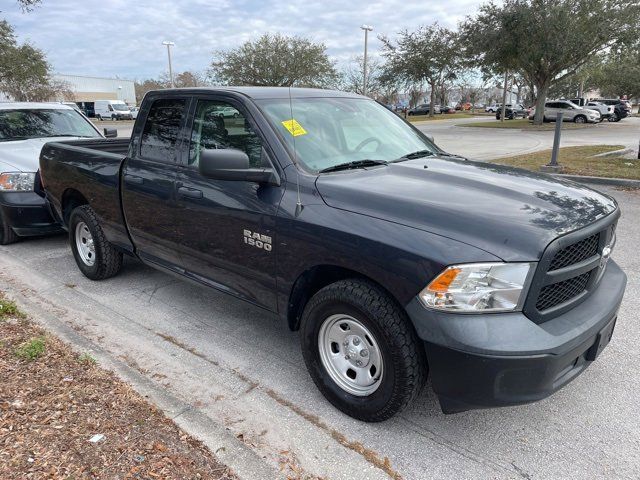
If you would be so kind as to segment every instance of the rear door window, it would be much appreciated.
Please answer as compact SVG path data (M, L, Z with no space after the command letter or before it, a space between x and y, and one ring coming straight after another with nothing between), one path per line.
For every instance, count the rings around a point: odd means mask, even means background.
M146 120L140 143L140 156L147 159L170 163L176 162L176 145L185 114L186 99L160 99L153 102Z

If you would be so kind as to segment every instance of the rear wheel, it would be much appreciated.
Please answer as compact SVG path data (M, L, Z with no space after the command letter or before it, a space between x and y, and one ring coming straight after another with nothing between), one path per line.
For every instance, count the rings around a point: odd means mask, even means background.
M304 310L300 332L301 345L306 365L314 382L326 398L336 407L348 415L364 421L375 422L386 420L402 410L421 390L426 376L426 360L419 340L403 310L379 287L365 280L353 279L336 282L322 289L311 298Z
M100 121L103 121L103 119L99 113L97 116L96 114L96 118Z
M584 115L578 115L574 118L574 122L577 123L581 124L586 123L587 119Z
M9 225L1 209L0 210L0 245L5 245L10 244L16 242L19 238L12 229Z
M121 269L123 258L122 254L105 238L103 231L92 208L86 205L75 208L71 214L69 226L69 240L74 257L79 268L85 276L93 280L102 280L116 275Z
M113 115L112 114L111 119L112 121L116 121L118 120L117 116Z

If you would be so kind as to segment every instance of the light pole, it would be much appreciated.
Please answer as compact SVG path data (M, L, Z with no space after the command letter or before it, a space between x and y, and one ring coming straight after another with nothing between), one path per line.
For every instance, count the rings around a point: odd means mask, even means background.
M171 53L171 46L175 46L175 43L170 41L163 41L161 44L166 45L167 49L168 57L169 72L170 82L171 87L173 88L175 87L172 68Z
M364 46L363 72L363 95L366 95L367 89L367 58L368 36L368 32L373 30L373 27L368 25L363 24L360 28L364 31L365 35Z

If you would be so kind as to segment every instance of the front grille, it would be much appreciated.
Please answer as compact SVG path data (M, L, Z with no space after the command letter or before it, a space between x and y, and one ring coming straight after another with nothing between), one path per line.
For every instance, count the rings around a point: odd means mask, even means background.
M523 309L526 315L536 323L543 323L573 308L596 288L607 262L602 262L601 257L604 247L613 245L616 222L619 215L615 214L601 219L583 231L576 231L559 238L550 244L544 252L532 281L528 296Z
M598 254L598 249L600 233L597 233L564 248L558 251L555 255L548 269L550 271L556 270L578 263Z
M581 275L556 283L545 286L541 290L536 303L536 310L543 311L563 303L579 295L585 290L588 283L591 272L588 272Z

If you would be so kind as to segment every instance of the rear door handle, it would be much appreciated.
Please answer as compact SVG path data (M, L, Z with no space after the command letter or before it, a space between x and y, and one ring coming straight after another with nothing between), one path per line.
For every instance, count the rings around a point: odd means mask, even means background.
M134 184L139 185L143 184L144 180L143 178L135 175L126 174L125 177L125 182L129 184Z
M197 199L202 199L203 197L203 192L200 190L182 186L178 188L178 193L184 197L192 198Z

